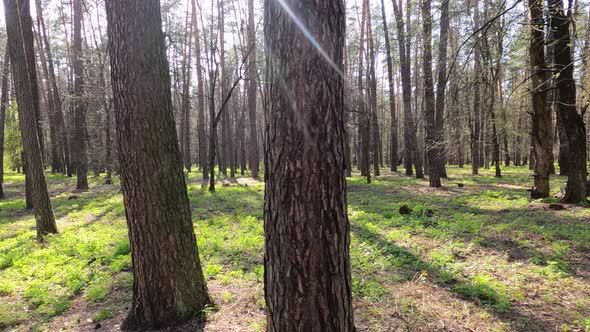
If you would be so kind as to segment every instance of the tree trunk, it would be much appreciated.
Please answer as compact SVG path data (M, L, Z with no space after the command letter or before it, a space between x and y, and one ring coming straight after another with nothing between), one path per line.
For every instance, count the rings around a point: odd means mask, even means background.
M195 52L196 62L197 84L198 134L199 149L198 153L199 157L199 163L203 176L203 186L205 185L209 177L208 170L209 163L207 155L207 149L208 141L206 136L205 109L205 100L204 91L203 72L201 54L201 50L200 31L197 23L196 6L196 1L192 0L193 24L195 31Z
M481 151L480 150L481 122L481 87L482 83L481 78L481 46L479 42L477 42L474 48L474 73L475 81L474 79L473 116L473 124L471 130L471 143L472 175L478 175L479 173ZM473 7L474 11L474 29L475 31L479 30L479 0L476 0ZM474 37L477 41L481 36L477 32Z
M77 184L76 189L81 190L88 190L87 169L87 151L85 135L86 131L85 126L85 117L86 110L84 98L84 71L82 55L82 37L81 32L82 10L82 0L73 0L73 29L72 52L72 59L74 79L74 138L72 143L75 161Z
M368 95L370 111L369 112L370 119L369 124L369 129L371 137L370 140L371 142L370 146L372 154L372 159L375 176L380 176L380 136L377 112L377 82L375 72L375 64L376 56L372 26L372 20L370 10L367 10L367 35L369 50L369 60L368 58L369 66L367 72Z
M363 0L361 14L360 40L359 53L358 86L358 101L359 133L358 137L359 141L360 166L361 176L366 176L367 182L371 183L371 176L369 155L370 145L370 111L367 111L364 90L363 75L365 71L363 63L365 52L365 33L368 4L368 0Z
M4 61L0 79L1 88L0 99L0 200L5 198L3 187L4 165L4 158L5 126L6 114L8 99L8 79L10 66L9 55L9 49L7 47L3 60Z
M52 168L56 167L58 172L65 172L66 164L69 158L69 150L64 118L61 108L62 103L57 85L57 81L55 73L53 58L51 49L47 34L40 0L35 0L38 21L40 26L40 31L42 42L44 46L44 52L46 57L48 70L48 80L51 87L50 90L53 95L53 106L52 115L56 128L56 138L59 142L57 151L58 155L57 160L52 160Z
M449 37L450 20L449 17L449 4L450 0L443 0L441 4L440 29L440 35L438 59L438 77L436 93L435 120L435 125L434 132L436 152L435 166L438 174L443 178L447 178L446 165L446 158L444 136L445 99L447 84L447 49Z
M437 153L437 144L435 130L435 114L434 85L432 75L432 52L431 50L432 36L431 0L422 0L421 3L422 12L423 48L422 75L423 73L425 108L426 134L426 146L428 166L429 183L430 187L441 187L441 179L436 165Z
M47 112L48 121L50 132L50 143L51 169L52 173L58 172L60 167L59 148L59 142L57 128L54 114L55 108L54 102L55 103L49 76L49 71L45 54L43 47L39 47L38 50L39 56L41 60L41 66L43 75L44 77L39 81L45 83L46 101L48 111ZM37 44L41 45L42 38L39 32L35 35ZM40 16L37 14L38 27L40 24ZM42 29L39 26L38 31Z
M384 0L381 0L381 5L383 28L385 39L386 58L388 74L389 100L390 116L390 146L389 150L390 158L390 170L393 172L397 172L398 153L398 139L397 122L395 102L395 90L394 79L389 32L386 16Z
M182 78L183 82L181 106L182 119L181 122L182 133L181 138L182 142L182 152L184 167L190 173L192 162L191 156L190 123L190 113L191 109L190 104L190 93L192 53L192 35L193 21L192 16L189 23L189 15L192 15L188 13L188 3L187 6L187 14L186 27L183 50Z
M32 22L30 14L30 2L26 0L5 0L5 13L8 41L7 46L9 50L10 59L18 104L19 122L22 134L22 140L25 157L28 168L27 173L30 183L30 193L36 221L37 239L42 240L43 236L49 233L57 233L57 229L46 184L36 115L39 111L39 96L33 44Z
M550 189L549 183L551 146L550 137L551 130L546 109L546 81L547 81L544 46L545 40L542 3L537 0L529 0L529 13L531 36L529 54L530 52L530 64L532 71L532 112L533 116L532 127L532 143L535 162L534 165L534 187L530 195L534 198L549 197Z
M557 116L556 123L558 130L559 143L558 162L560 170L560 176L569 176L569 145L567 139L567 135L566 130L561 120L559 106L557 106L556 109Z
M265 173L266 187L265 210L265 297L267 305L267 331L354 331L351 295L351 282L349 257L350 229L346 206L346 194L344 130L344 107L343 52L345 27L344 6L342 1L307 0L303 1L287 0L279 2L267 0L265 4L265 31L266 49L274 56L267 58L269 103L266 118L266 158ZM317 39L311 41L300 29L290 13L309 30L309 34ZM323 51L316 49L319 44Z
M223 37L225 34L225 29L224 0L218 0L218 9L219 31L219 42L220 50L219 54L220 70L220 91L221 89L220 99L223 100L227 93L227 75L225 63L226 58L225 55L225 42ZM230 166L230 142L231 136L229 118L229 112L225 112L222 114L221 125L221 143L219 155L220 159L220 170L223 175L227 177L227 167Z
M170 77L161 24L160 4L159 0L131 0L127 1L107 0L106 5L108 24L111 73L124 200L130 239L134 275L133 300L122 328L143 330L168 327L198 316L209 301L199 259L185 180L182 170L182 166L172 107Z
M209 117L210 121L209 136L209 173L210 171L209 180L209 186L208 190L211 192L215 191L215 164L216 154L217 124L215 120L216 116L215 107L215 82L217 74L217 71L210 70L209 91ZM211 50L211 57L213 57L213 50ZM219 164L221 168L221 163L219 163Z
M582 118L577 111L576 102L576 84L573 73L574 65L572 61L570 27L570 15L566 15L563 8L563 0L548 0L550 26L553 31L555 39L554 56L556 70L561 74L556 78L556 83L559 94L559 116L566 133L569 147L569 171L566 191L563 201L569 203L578 203L586 201L586 187L587 172L586 159L586 129Z
M400 55L401 78L402 84L404 119L404 164L406 175L411 176L413 173L413 164L418 162L421 157L417 154L417 141L412 110L412 100L411 73L409 51L408 47L409 43L406 42L405 33L404 20L400 9L401 5L396 2L396 0L392 0L397 25L398 37L398 44ZM417 171L415 176L419 177L418 166L416 163Z
M257 108L257 78L258 72L256 58L256 39L255 32L254 9L254 0L248 0L248 42L250 54L249 55L247 88L248 102L249 137L248 151L249 153L249 160L252 177L256 179L259 177L259 154L257 134L258 133L256 112Z

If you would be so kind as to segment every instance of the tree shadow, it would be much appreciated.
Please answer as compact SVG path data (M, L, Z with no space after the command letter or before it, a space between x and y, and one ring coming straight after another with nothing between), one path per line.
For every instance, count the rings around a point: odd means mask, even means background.
M428 280L451 293L453 296L462 300L470 301L479 306L489 309L501 320L509 322L515 331L536 331L549 330L553 328L554 323L541 317L533 316L527 313L518 306L513 303L508 307L495 306L502 300L497 292L493 289L488 289L486 293L469 296L462 290L469 289L473 287L468 281L457 278L449 279L448 273L417 256L405 248L397 245L385 239L381 235L374 232L364 225L360 224L353 224L351 227L352 232L362 240L378 248L384 256L395 261L400 267L414 274L424 270L428 272ZM447 280L443 283L441 280Z

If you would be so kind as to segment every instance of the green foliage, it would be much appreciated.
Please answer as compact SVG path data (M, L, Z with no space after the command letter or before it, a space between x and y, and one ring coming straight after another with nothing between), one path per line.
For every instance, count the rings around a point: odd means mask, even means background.
M114 317L115 313L113 309L111 308L104 308L106 309L102 309L93 316L92 319L93 322L99 322Z
M511 308L510 300L503 287L500 283L493 280L490 276L482 275L477 275L469 279L469 283L457 285L453 288L456 292L469 298L478 300L484 305L490 305L495 311L503 313L508 312Z
M428 322L418 304L424 301L420 292L434 290L446 294L444 305L451 311L470 310L486 330L514 330L520 323L496 318L498 313L512 315L523 300L530 301L529 294L540 291L543 303L557 310L563 305L559 300L565 291L568 296L582 292L574 272L579 251L590 250L590 212L586 209L576 209L555 213L541 209L528 209L530 204L547 204L531 200L524 189L530 180L519 168L504 169L505 178L497 179L485 172L477 178L470 177L469 170L449 168L449 189L457 182L466 183L466 188L451 196L441 189L416 196L416 189L425 187L421 180L400 176L383 176L368 185L358 176L349 179L349 217L351 224L351 243L350 250L353 297L384 311L399 310L409 321ZM130 249L123 206L118 186L101 187L98 179L90 178L92 190L71 201L61 189L66 184L72 188L75 180L57 175L48 175L50 190L61 193L51 198L61 233L49 237L43 245L35 242L34 217L25 211L22 196L0 202L0 327L17 325L25 321L37 322L42 331L47 320L68 310L73 301L83 301L96 310L88 317L97 322L117 316L130 299L132 282ZM214 194L204 190L197 181L202 175L190 172L188 179L194 226L205 275L209 283L223 287L261 286L264 274L263 184L221 187ZM587 303L578 294L579 301L568 308L568 324L583 329L588 319ZM7 190L23 186L23 175L6 174ZM236 293L223 290L218 296L220 306L237 301ZM412 214L401 216L398 211L403 204L413 209ZM264 302L261 290L254 304L263 309ZM396 310L385 306L395 298ZM112 299L122 293L123 297L113 306ZM556 178L555 191L565 180ZM427 210L435 211L433 216L426 215Z

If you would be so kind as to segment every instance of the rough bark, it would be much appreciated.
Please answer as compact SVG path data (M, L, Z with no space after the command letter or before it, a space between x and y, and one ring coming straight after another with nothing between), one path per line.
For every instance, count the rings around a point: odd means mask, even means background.
M23 149L27 166L27 177L30 183L29 191L34 211L36 223L37 237L40 241L47 233L57 233L57 229L46 184L39 138L37 115L39 111L39 97L33 42L32 20L30 14L30 2L26 0L8 0L4 1L5 9L5 15L8 40L7 46L9 50L12 72L18 105L19 123L22 134Z
M266 186L265 209L265 295L267 306L267 331L354 331L351 297L351 283L349 258L350 230L346 206L346 181L345 176L343 55L345 18L343 1L306 0L302 1L290 0L281 1L265 0L265 33L266 49L275 56L267 57L269 102L266 117L266 159L265 174ZM324 52L319 51L297 25L289 13L297 17Z
M107 0L106 4L111 65L111 78L113 91L122 185L131 247L134 276L133 299L123 328L143 330L168 327L198 316L209 301L202 272L191 218L191 214L173 114L170 77L161 24L160 4L159 0L131 0L127 1Z
M571 21L570 15L566 15L563 6L563 0L548 0L549 14L549 23L555 39L554 55L555 69L560 73L556 80L556 84L559 94L559 116L566 133L569 147L569 158L568 162L569 172L565 195L562 201L570 203L578 203L586 201L586 181L587 177L586 154L586 129L582 118L577 111L576 102L576 84L573 73L574 67L572 61L570 27Z
M534 198L548 197L550 193L549 179L551 146L550 137L551 130L547 112L546 111L546 88L545 83L547 79L547 67L545 61L545 53L544 49L545 37L543 26L543 12L542 3L537 0L529 0L529 19L531 35L529 50L532 75L531 101L532 105L532 143L535 162L534 167L534 185L531 195Z

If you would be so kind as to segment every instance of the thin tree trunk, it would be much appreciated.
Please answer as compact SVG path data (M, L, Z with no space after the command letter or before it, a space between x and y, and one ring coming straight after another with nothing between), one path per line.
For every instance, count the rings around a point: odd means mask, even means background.
M359 128L359 136L358 134L359 144L360 164L361 176L365 176L369 184L371 182L370 159L370 119L369 115L371 110L367 111L364 91L365 87L363 81L363 77L365 70L363 63L365 55L365 39L368 4L368 0L363 0L361 14L361 18L359 56L358 83L358 106Z
M254 0L248 0L248 42L250 54L249 56L247 90L248 104L249 144L248 142L249 161L252 177L256 179L259 177L259 154L257 134L258 133L256 112L257 108L257 77L258 73L256 57L256 41L254 15Z
M474 47L474 73L475 81L474 79L473 116L473 125L471 129L472 169L472 174L475 175L479 174L479 167L481 166L480 159L480 153L481 155L480 146L481 124L481 83L482 85L481 76L481 45L478 41ZM474 10L474 31L479 30L479 0L475 0L473 8ZM474 37L477 41L480 37L480 34L476 33Z
M385 40L386 57L388 76L389 97L390 119L390 136L389 134L390 142L389 148L390 162L390 170L393 172L397 172L398 155L398 135L397 126L398 126L396 114L395 99L395 90L393 69L390 40L385 8L384 0L381 0L381 5L383 28Z
M199 144L198 147L199 163L203 176L203 186L205 185L209 176L209 163L207 155L207 147L208 141L206 136L205 101L203 75L203 71L201 53L200 29L197 23L196 6L197 8L196 1L192 0L193 22L194 29L196 66L197 80L197 101L198 123L198 140Z
M435 165L437 173L443 178L447 178L446 167L446 158L444 136L445 99L447 84L447 49L448 45L450 24L449 11L449 4L450 0L443 0L441 4L440 29L440 36L438 58L438 77L436 93L435 120L434 136L436 148Z
M43 47L39 47L38 52L40 56L42 72L44 77L40 82L45 82L46 102L48 110L47 114L50 131L50 145L51 167L52 173L58 172L60 168L59 147L59 142L56 121L56 117L54 116L55 108L55 103L49 76L49 72L46 55ZM37 30L36 39L38 45L42 45L42 38ZM38 14L37 20L40 26L40 16ZM41 30L39 26L39 31Z
M35 0L37 16L38 22L40 26L39 32L41 37L47 62L48 72L48 83L51 87L50 90L53 95L53 104L54 108L51 112L56 129L56 135L58 150L58 154L57 158L54 162L52 155L52 167L56 168L58 172L65 172L66 164L69 157L69 150L67 138L67 134L61 106L62 105L56 79L53 58L49 41L48 39L40 0Z
M9 81L8 79L10 66L9 55L9 50L7 46L3 62L4 60L0 81L1 86L0 101L0 199L4 199L5 196L3 188L4 168L5 132L5 128L6 114L8 99L8 89Z
M81 190L88 190L87 169L87 149L85 135L86 131L85 126L85 116L86 110L84 98L84 71L82 55L82 37L81 33L82 11L82 0L73 0L73 30L72 53L72 57L74 81L74 130L73 149L76 161L75 160L77 183L76 189Z
M412 112L412 105L411 73L410 64L409 51L406 47L410 44L406 42L404 19L401 12L401 2L398 6L397 0L392 0L397 25L398 37L398 44L400 56L400 66L402 86L404 117L404 164L406 175L411 176L413 173L413 167L414 159L419 157L413 153L417 144L416 139L416 135L414 129L414 122Z
M227 93L227 73L225 63L226 58L225 55L225 43L224 39L225 31L225 25L224 18L225 20L224 0L218 0L219 41L220 51L219 55L220 69L220 88L221 90L220 99L223 100ZM224 112L221 121L221 143L219 156L220 160L220 170L223 175L227 177L227 167L230 166L230 141L231 137L229 125L229 112Z
M369 131L371 136L370 140L371 142L370 147L372 151L372 159L374 171L374 176L380 176L380 136L377 112L377 83L375 69L375 64L376 56L372 26L372 20L370 10L367 10L367 35L369 50L369 66L367 72L368 95L370 111L369 112L370 119L369 124Z

